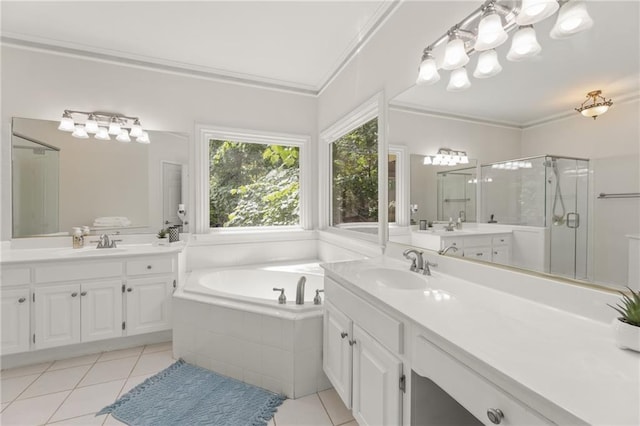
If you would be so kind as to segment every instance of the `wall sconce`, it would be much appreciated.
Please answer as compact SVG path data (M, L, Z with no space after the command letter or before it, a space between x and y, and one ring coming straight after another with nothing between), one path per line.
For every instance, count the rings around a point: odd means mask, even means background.
M468 164L469 160L466 152L462 151L457 151L451 150L447 148L440 148L435 156L425 156L423 162L424 165L454 166L460 164Z
M580 107L574 109L581 114L586 117L591 117L595 120L599 115L606 113L613 103L611 99L605 99L601 94L601 90L590 91L586 96L588 98L582 103ZM589 100L591 103L589 104Z
M139 118L115 114L100 112L89 112L70 110L65 110L62 116L58 129L62 131L72 132L72 136L78 138L85 139L89 138L89 134L94 134L94 139L105 140L111 140L110 135L115 136L117 141L122 142L130 142L132 138L136 138L136 142L146 144L150 143L148 132L144 131L141 126ZM74 119L73 115L80 116L84 116L84 124L78 122Z

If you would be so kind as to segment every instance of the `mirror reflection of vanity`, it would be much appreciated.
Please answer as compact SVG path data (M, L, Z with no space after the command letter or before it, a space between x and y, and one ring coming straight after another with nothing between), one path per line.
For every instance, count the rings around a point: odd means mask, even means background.
M90 226L92 233L156 233L160 228L182 224L177 215L178 204L184 204L186 199L188 152L188 135L167 132L149 132L151 144L73 138L70 133L58 130L58 122L20 118L14 118L12 124L12 202L13 238L68 235L73 227ZM108 217L112 223L105 222Z
M535 29L544 53L534 61L510 62L505 59L507 44L497 49L503 71L490 79L472 79L472 87L462 92L446 92L448 72L441 70L441 82L427 86L413 86L391 100L389 106L389 144L406 146L411 155L410 204L418 210L410 215L412 225L405 232L391 231L390 241L438 251L452 246L445 255L460 256L613 287L639 286L630 281L638 261L629 258L630 246L640 233L640 198L616 194L638 194L640 190L640 166L638 117L640 92L639 31L633 20L637 16L638 4L617 2L614 8L601 2L588 5L595 24L591 30L567 40L553 40L548 36L551 23L541 22ZM459 186L455 191L463 196L444 196L442 185L450 175L454 180L463 167L450 167L449 172L423 164L422 158L444 147L464 151L477 160L476 175L465 180L475 187L475 218L467 213L461 229L446 230L450 216L455 223L458 217L453 204L473 201ZM600 88L614 104L610 111L594 120L580 116L573 108L579 106L587 92ZM435 222L432 228L420 230L420 219ZM611 53L613 43L617 52L634 52L627 55ZM476 58L472 57L469 67L474 67Z

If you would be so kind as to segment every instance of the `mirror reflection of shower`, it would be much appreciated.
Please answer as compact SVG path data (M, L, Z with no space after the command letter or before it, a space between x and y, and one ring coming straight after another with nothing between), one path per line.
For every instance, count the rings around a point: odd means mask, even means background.
M467 168L438 172L437 177L438 206L437 217L437 221L448 221L451 217L454 221L460 218L462 222L476 222L476 204L477 172L476 167L467 167Z
M12 151L12 179L13 183L12 196L13 237L40 235L51 235L59 232L59 207L58 203L59 181L59 148L47 144L38 140L14 133Z

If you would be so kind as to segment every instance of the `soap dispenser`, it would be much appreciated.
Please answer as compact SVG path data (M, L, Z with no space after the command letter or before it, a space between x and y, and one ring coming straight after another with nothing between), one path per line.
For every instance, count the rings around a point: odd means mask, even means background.
M72 238L73 248L76 249L82 248L84 245L84 238L82 233L82 229L79 227L74 227L73 229Z

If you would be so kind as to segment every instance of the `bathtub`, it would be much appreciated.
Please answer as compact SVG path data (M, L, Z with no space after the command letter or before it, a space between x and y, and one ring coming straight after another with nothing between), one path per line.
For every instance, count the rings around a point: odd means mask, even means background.
M178 287L173 298L173 344L174 356L183 358L188 362L295 399L332 387L322 369L322 325L323 305L314 305L315 290L323 288L323 271L316 260L304 262L254 265L235 268L207 269L191 271L184 286ZM301 276L305 276L305 304L295 304L297 283ZM279 291L273 291L274 287L285 288L286 304L278 304Z

